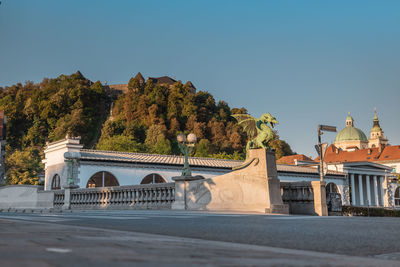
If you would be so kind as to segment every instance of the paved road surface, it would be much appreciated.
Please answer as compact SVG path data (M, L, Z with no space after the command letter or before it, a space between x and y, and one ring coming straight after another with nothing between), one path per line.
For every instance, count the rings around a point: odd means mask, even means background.
M10 264L20 261L16 266L20 266L24 263L35 263L34 266L54 266L64 266L68 263L84 265L91 262L106 265L112 262L129 266L134 262L149 266L156 264L176 266L180 264L184 266L189 264L242 265L260 266L281 264L287 266L321 265L327 263L333 266L368 265L400 266L400 218L328 217L300 216L280 216L276 215L162 211L80 211L82 212L41 214L15 213L0 213L0 260ZM26 258L17 256L22 247L27 253Z

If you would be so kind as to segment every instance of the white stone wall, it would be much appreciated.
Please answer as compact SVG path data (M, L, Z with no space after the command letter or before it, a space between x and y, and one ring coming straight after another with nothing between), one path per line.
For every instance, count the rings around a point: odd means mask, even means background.
M12 185L8 186L0 187L0 209L35 209L44 208L48 209L53 207L54 192L52 191L47 192L39 190L41 187L30 185Z
M390 167L393 169L395 169L396 173L400 173L400 161L398 162L383 163L377 162L377 163Z
M65 161L64 154L67 152L79 152L83 145L79 144L81 138L67 138L67 139L48 144L45 150L45 159L42 161L45 165L45 183L44 187L46 191L51 189L52 178L56 174L60 175L61 179L61 185L64 186L67 184L67 164Z
M98 172L103 171L107 171L111 173L115 176L118 181L120 185L135 185L140 184L143 178L148 175L154 173L158 174L164 178L168 182L173 182L172 177L181 175L182 167L184 166L173 166L169 167L157 165L153 167L125 164L127 165L119 164L106 164L86 163L81 160L79 168L78 184L81 188L85 188L87 183L91 176ZM192 169L192 176L200 175L206 178L210 178L229 172L230 170L223 171L219 170L200 170L194 167Z

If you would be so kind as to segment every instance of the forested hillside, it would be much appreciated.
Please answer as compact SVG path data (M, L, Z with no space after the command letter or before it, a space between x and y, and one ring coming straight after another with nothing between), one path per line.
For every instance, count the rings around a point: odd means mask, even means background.
M71 75L61 75L54 79L44 79L41 83L35 84L31 82L0 88L0 109L4 109L7 116L7 154L6 159L7 183L11 184L22 183L35 185L38 181L38 175L43 169L41 160L46 142L62 139L68 133L73 136L81 136L85 148L167 154L179 154L176 138L177 133L195 133L199 141L193 156L244 159L246 136L230 114L247 113L245 108L232 108L224 101L216 102L212 95L203 91L194 92L188 84L183 84L179 81L171 85L160 84L151 79L145 80L139 74L129 80L127 92L116 97L108 86L104 86L99 82L92 83L79 72ZM278 158L293 153L289 145L277 136L273 143Z

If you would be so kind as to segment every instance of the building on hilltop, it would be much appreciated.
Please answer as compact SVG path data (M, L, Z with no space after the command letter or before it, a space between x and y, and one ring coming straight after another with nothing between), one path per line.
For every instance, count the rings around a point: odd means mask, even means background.
M177 82L176 80L167 76L163 76L159 77L149 77L148 80L151 80L154 84L158 84L170 87ZM106 85L111 89L116 91L119 93L127 93L128 89L128 84L114 84L110 85ZM146 82L144 78L140 72L138 72L138 74L133 78L138 81L140 86L143 86ZM192 83L191 81L187 81L185 85L189 87L189 91L194 94L196 93L196 88Z

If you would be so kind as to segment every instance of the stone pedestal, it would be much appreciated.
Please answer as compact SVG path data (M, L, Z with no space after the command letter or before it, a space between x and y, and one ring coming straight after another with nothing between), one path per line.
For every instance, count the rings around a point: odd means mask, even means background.
M314 205L315 213L320 216L328 216L328 212L326 198L326 182L324 181L312 181L311 184L313 189L314 197Z
M64 187L64 205L62 207L63 210L67 210L71 209L71 190L74 189L79 188L79 186L75 185L68 185Z
M190 181L194 181L203 179L202 177L192 176L177 176L172 178L175 182L175 200L173 204L172 205L171 209L176 210L183 210L187 209L186 201L186 197L188 188L188 184Z
M219 211L251 211L255 212L289 214L289 209L288 205L284 204L281 197L280 183L277 172L275 154L274 152L263 149L250 149L247 161L231 172L226 174L207 179L197 180L190 177L176 177L172 178L176 181L175 202L172 208L175 209L198 210Z
M254 149L249 151L249 158L260 158L260 166L261 172L264 168L266 169L267 187L268 204L265 210L266 213L289 214L289 205L283 203L281 195L280 182L277 171L276 162L275 152L264 149Z

